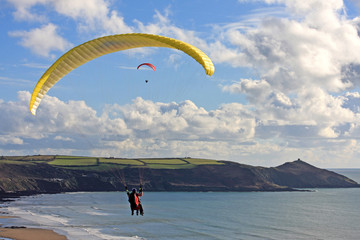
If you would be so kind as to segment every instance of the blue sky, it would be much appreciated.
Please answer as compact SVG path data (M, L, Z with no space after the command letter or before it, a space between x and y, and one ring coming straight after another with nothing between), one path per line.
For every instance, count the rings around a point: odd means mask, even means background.
M359 155L360 109L359 76L360 72L359 5L356 0L314 0L304 1L298 0L174 1L58 0L0 0L1 51L0 70L0 155L60 154L98 156L133 157L196 157L235 161L254 165L273 166L300 158L319 167L360 167ZM189 56L177 50L150 48L113 53L94 60L74 70L57 83L49 92L40 105L36 116L32 116L29 110L30 96L39 78L54 61L73 47L100 36L136 32L157 34L182 40L198 47L213 60L215 71L214 76L208 77L201 66ZM135 69L142 62L151 62L158 68L155 72L145 68Z

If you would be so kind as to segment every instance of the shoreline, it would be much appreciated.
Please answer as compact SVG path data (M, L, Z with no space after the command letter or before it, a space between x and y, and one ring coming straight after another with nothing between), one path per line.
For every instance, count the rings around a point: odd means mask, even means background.
M69 240L66 236L58 234L52 230L46 229L37 228L15 227L8 227L4 228L0 227L0 237L4 237L9 239L20 240Z
M11 219L18 218L17 216L7 215L6 216L7 213L2 211L1 213L0 211L0 238L6 238L6 240L68 240L68 238L64 235L57 233L53 230L49 229L37 228L30 228L23 226L15 226L11 224L8 226L3 227L4 223L7 225L6 223L6 219ZM2 205L1 208L5 208Z

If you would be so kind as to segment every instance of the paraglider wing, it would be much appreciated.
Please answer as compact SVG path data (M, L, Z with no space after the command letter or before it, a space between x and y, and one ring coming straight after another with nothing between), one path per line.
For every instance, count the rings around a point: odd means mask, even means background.
M137 33L126 34L112 35L99 38L86 42L70 50L58 59L43 75L38 82L33 91L30 102L30 111L34 116L42 99L52 86L67 74L76 68L98 57L111 53L128 49L143 47L163 47L181 50L193 58L203 66L207 75L211 76L214 72L214 66L211 60L207 55L197 48L187 43L175 39L157 35Z
M156 68L153 64L149 63L142 63L144 64L140 64L137 68L138 70L141 66L146 65L150 67L155 71L156 71Z

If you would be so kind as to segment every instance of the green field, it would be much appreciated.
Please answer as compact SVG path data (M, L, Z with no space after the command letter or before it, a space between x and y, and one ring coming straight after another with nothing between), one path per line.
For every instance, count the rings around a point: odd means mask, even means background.
M100 163L109 163L125 165L130 165L139 166L144 165L144 163L136 159L126 159L120 158L122 159L116 158L100 158Z
M1 156L0 163L21 164L49 164L55 167L58 167L70 169L76 169L96 171L109 171L115 168L122 169L128 167L135 168L142 167L140 168L163 169L184 169L196 167L198 165L220 165L225 164L214 160L194 158L141 158L137 159L125 158L104 158L80 156L71 156L37 155L33 156L10 156L12 157Z
M98 165L98 163L97 158L91 157L72 157L74 158L69 157L65 157L59 156L61 157L56 157L56 159L52 161L51 161L47 163L51 165L62 166L87 166Z

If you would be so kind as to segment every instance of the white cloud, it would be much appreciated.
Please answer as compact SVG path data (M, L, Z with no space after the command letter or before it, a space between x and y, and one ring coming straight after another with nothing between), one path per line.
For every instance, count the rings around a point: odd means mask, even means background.
M75 1L71 0L66 0L58 1L54 0L52 2L57 12L78 21L79 26L80 30L91 31L100 31L101 34L113 34L126 33L133 32L133 29L124 22L124 19L121 15L120 17L118 12L110 9L109 5L109 1L103 0L79 0Z
M272 91L271 87L267 81L263 80L242 79L238 82L236 82L230 85L227 85L223 86L223 90L232 93L242 94L246 94L247 97L249 101L253 104L259 103L261 104L267 100Z
M336 133L333 128L329 127L327 127L320 129L319 134L319 135L326 138L335 138L339 136L339 133Z
M47 96L43 100L36 116L32 116L28 108L30 92L19 92L17 102L0 100L0 123L0 154L5 155L10 153L27 154L50 153L59 154L73 154L103 156L142 157L186 156L233 160L249 163L257 158L281 163L285 160L302 156L312 157L312 161L319 161L331 151L333 159L340 159L344 154L344 148L348 149L348 154L355 156L358 149L354 143L360 131L360 122L349 125L346 121L341 124L336 120L326 119L320 124L306 122L306 117L287 115L288 122L281 122L275 118L265 122L260 119L272 119L256 109L251 111L246 107L237 103L225 104L215 110L209 111L197 106L191 101L164 103L148 101L138 98L130 104L122 106L116 105L108 106L100 116L82 101L74 101L64 102L55 97ZM285 96L273 96L279 102L266 104L262 109L273 108L293 107ZM347 94L338 99L330 99L328 105L343 103L357 94ZM322 117L321 111L328 111L324 105L311 110L313 115L318 112L318 118ZM263 164L274 166L275 162L268 162L264 160ZM315 157L310 153L316 149L318 153ZM273 109L266 114L277 112ZM348 117L352 120L351 113Z
M359 110L358 108L359 98L356 97L358 93L346 93L342 96L333 96L327 93L320 88L305 89L298 93L296 97L291 98L279 91L271 89L271 86L265 81L243 79L242 81L223 87L223 91L245 94L249 102L250 106L257 110L254 111L256 119L260 119L263 124L274 126L281 125L294 125L294 132L299 125L310 126L319 128L318 132L318 136L312 135L315 137L336 137L335 133L333 129L350 123L359 122Z
M31 10L32 7L36 5L45 4L49 1L47 0L7 0L7 1L15 6L16 10L13 15L14 15L15 19L19 20L36 21L45 21L46 17L42 15L40 15Z
M112 150L128 154L132 152L145 153L144 149L157 149L161 152L171 151L184 154L189 150L182 149L168 148L172 146L187 145L186 149L195 147L189 143L194 142L203 149L208 143L219 142L246 141L254 136L255 130L255 120L250 112L240 104L227 104L216 110L210 111L197 107L191 100L180 103L156 103L138 98L131 104L123 106L108 106L100 116L82 101L74 101L64 102L55 97L47 96L43 100L36 116L32 116L28 108L30 92L19 92L18 102L0 102L0 111L4 114L0 115L0 121L4 124L0 125L1 139L0 143L11 149L10 142L21 144L30 151L40 151L43 147L42 143L50 144L54 149L64 149L64 145L70 149L99 149L99 151L119 147Z
M54 140L69 141L74 142L74 140L69 137L57 136L55 136Z
M103 0L79 0L75 1L69 0L8 0L16 9L14 13L15 18L19 20L32 21L39 21L45 24L41 27L32 29L28 31L15 31L9 32L10 36L22 38L20 44L35 53L41 56L55 58L49 54L53 51L61 51L63 52L73 45L57 32L58 26L52 23L47 14L49 8L59 14L74 20L80 33L87 32L95 33L96 36L125 33L133 32L133 28L126 24L123 17L115 10L111 10L109 1Z
M15 37L21 37L21 45L30 49L35 53L41 56L49 57L51 51L64 51L73 45L57 34L57 26L53 24L48 24L39 28L33 29L29 31L14 31L9 33L10 36Z
M6 135L4 136L0 135L0 144L14 144L19 145L23 144L23 140L21 138L12 136L10 135Z
M315 86L330 92L342 91L359 85L359 81L354 78L348 78L349 74L345 75L344 70L349 70L348 65L356 66L360 63L360 58L357 53L360 49L360 40L358 36L356 24L350 20L346 19L341 13L344 6L342 2L337 0L327 1L316 0L312 1L282 1L274 0L267 3L281 3L286 5L289 13L298 18L289 19L274 17L264 18L261 25L256 28L244 31L230 26L225 27L225 33L234 51L239 53L236 58L224 59L220 61L226 61L236 66L253 66L271 86L287 94L297 91L304 87Z
M215 111L209 112L202 108L198 108L194 103L188 100L179 104L174 102L170 103L155 103L138 98L131 105L115 108L112 110L121 112L127 125L137 137L157 139L203 140L206 141L233 139L246 139L252 137L254 133L255 122L249 111L244 108L241 104L236 104L224 105Z
M342 1L300 1L270 0L265 2L275 4L285 4L290 17L286 19L276 16L263 18L262 23L251 28L238 28L239 24L231 23L223 28L224 41L216 43L227 50L232 54L219 54L217 61L229 63L235 67L251 67L255 69L261 80L241 79L221 88L231 93L245 95L249 103L249 107L254 109L254 115L260 124L256 132L257 136L269 137L280 136L283 140L287 137L298 136L326 139L341 138L354 132L353 127L357 128L359 120L359 102L357 89L359 85L360 59L357 53L360 49L360 40L358 33L356 20L347 20L343 10L344 6ZM266 131L273 134L266 136ZM350 89L352 93L346 93Z
M92 31L97 32L98 35L133 32L132 28L125 23L123 17L116 11L110 9L110 2L106 0L79 0L75 1L69 0L8 0L16 9L14 13L15 18L19 20L41 21L42 22L49 21L49 17L47 15L48 11L43 11L50 9L61 15L65 16L76 21L79 30L84 31Z

